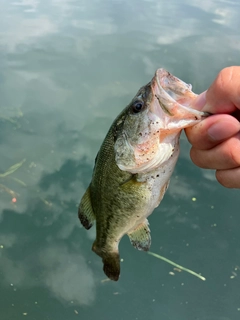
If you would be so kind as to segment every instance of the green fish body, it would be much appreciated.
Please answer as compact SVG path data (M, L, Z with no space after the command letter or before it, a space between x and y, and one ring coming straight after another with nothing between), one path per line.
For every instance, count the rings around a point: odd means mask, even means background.
M90 229L96 220L96 238L91 249L102 258L104 272L112 280L118 281L120 273L120 260L118 246L122 237L127 234L132 245L139 250L149 251L151 243L150 231L147 218L160 203L169 184L170 179L179 155L179 139L182 128L193 125L201 120L206 114L190 108L189 104L196 98L189 85L174 77L163 69L158 69L152 81L140 89L131 102L114 121L103 142L96 158L91 182L80 203L78 214L82 224L86 229Z

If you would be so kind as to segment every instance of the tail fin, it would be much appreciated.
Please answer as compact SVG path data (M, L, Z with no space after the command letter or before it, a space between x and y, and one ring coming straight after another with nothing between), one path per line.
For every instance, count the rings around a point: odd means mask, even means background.
M104 272L110 280L118 281L120 273L120 258L118 253L115 252L105 253L102 259L104 265L103 268Z
M120 273L120 259L119 252L117 251L105 251L98 247L97 245L97 241L95 240L93 244L92 249L95 253L101 257L103 262L103 270L109 279L116 281L118 281Z

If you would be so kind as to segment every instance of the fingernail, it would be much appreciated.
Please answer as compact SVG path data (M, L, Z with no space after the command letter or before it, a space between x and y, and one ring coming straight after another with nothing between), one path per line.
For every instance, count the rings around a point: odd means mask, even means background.
M203 92L197 96L197 97L194 102L194 109L201 110L202 110L205 105L206 105L206 92L208 91L205 91Z
M214 141L219 141L224 140L229 138L238 132L239 128L239 123L238 125L233 123L232 121L219 121L212 125L207 131L210 138L211 139Z

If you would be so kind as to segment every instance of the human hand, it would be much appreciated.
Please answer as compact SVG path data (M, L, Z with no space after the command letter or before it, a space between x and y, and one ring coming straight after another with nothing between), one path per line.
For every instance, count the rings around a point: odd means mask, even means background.
M201 168L216 169L216 177L219 183L228 188L240 188L240 124L238 120L240 117L240 66L236 66L222 69L208 90L199 95L194 104L193 108L214 114L195 125L185 130L188 139L192 146L190 153L191 158L194 163Z

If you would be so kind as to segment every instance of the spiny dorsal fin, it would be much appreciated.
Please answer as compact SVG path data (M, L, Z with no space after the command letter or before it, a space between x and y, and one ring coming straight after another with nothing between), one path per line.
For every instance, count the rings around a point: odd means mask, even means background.
M88 187L86 191L81 200L78 211L78 216L82 224L87 230L91 228L96 218L92 208L90 194L90 188Z
M135 248L139 250L148 251L150 247L151 243L151 239L150 230L148 226L148 221L146 218L145 222L144 222L141 224L130 233L128 233L129 238L131 243Z

